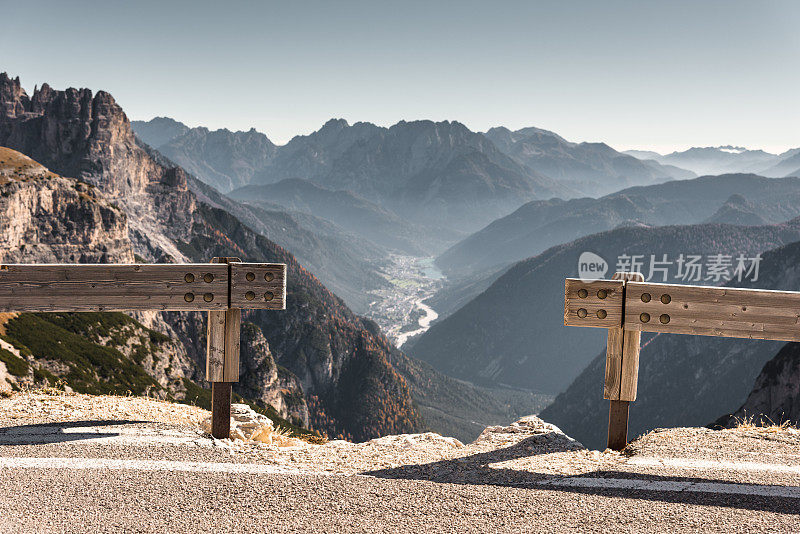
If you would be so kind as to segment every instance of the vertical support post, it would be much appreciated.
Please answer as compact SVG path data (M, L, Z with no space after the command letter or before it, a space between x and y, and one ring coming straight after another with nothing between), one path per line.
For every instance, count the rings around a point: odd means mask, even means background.
M239 371L240 336L241 326L241 310L230 308L224 311L210 311L208 318L207 347L206 378L212 384L212 436L221 439L230 437L230 411L232 391L232 382L238 381ZM211 263L227 263L241 261L237 258L215 257ZM231 302L229 293L227 302Z
M219 439L230 438L230 416L232 389L232 384L229 382L212 382L212 437Z
M629 407L630 402L636 399L638 376L640 342L641 332L625 331L624 324L619 327L609 328L608 332L604 389L604 398L610 400L609 413L608 436L607 446L610 450L622 450L627 444L627 438ZM619 272L612 277L617 280L642 282L644 278L641 273ZM622 316L624 322L625 286L623 284L623 311Z

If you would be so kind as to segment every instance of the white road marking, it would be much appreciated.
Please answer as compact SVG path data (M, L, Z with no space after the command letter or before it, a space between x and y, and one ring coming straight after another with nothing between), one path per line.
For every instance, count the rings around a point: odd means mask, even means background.
M0 469L68 469L83 470L96 469L119 470L163 471L244 474L291 474L324 475L331 473L305 471L292 467L269 464L207 462L195 462L160 460L59 457L42 458L28 457L0 457Z
M629 490L655 492L729 494L766 497L778 497L800 499L800 487L788 486L754 485L731 483L678 481L659 481L636 479L576 477L572 478L560 478L539 482L537 486L550 487L556 487L602 489Z
M680 468L694 470L708 470L712 469L742 471L759 472L770 472L800 475L800 466L753 462L744 462L720 460L711 460L688 458L633 457L627 461L628 465L643 467L663 467Z
M45 426L37 428L11 429L0 433L0 445L40 444L63 443L96 443L114 445L137 446L166 445L213 446L213 440L203 437L202 433L197 433L168 430L159 430L113 425L111 426L84 426L69 427Z

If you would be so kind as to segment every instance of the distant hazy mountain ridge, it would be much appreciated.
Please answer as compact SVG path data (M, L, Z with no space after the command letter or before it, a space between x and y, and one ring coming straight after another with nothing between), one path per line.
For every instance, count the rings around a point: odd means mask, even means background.
M507 216L499 219L445 251L435 260L443 270L454 275L468 275L530 257L552 246L622 225L641 224L650 226L699 223L704 221L737 224L779 223L800 215L800 178L772 179L754 175L736 174L667 182L662 184L633 187L597 199L589 198L529 202ZM732 202L732 195L737 195L739 202Z
M442 225L453 233L463 233L513 209L526 199L573 195L569 188L509 158L484 136L471 131L458 122L402 121L389 128L385 128L366 123L356 123L351 126L342 120L331 120L318 131L306 136L295 137L281 149L268 166L254 178L254 183L274 183L289 178L303 178L328 189L352 191L413 221Z
M789 160L798 155L798 149L790 150L778 155L768 153L762 150L750 150L743 147L728 146L717 147L696 147L683 151L678 151L665 155L650 151L631 150L624 152L640 159L654 160L661 164L672 165L693 171L699 175L737 173L755 173L770 177L783 177L790 176L793 170L800 168L800 159Z
M166 118L155 118L148 122L133 121L131 125L134 131L142 140L203 181L224 192L249 184L255 173L265 166L277 151L277 147L263 134L252 129L245 132L232 132L226 129L211 131L205 127L189 128L176 121Z
M552 132L536 128L525 128L513 132L503 127L495 127L483 134L491 140L504 152L518 161L578 191L584 196L597 196L634 185L644 185L661 182L677 178L686 178L695 177L692 173L661 166L657 163L645 163L631 156L620 153L603 143L571 143Z

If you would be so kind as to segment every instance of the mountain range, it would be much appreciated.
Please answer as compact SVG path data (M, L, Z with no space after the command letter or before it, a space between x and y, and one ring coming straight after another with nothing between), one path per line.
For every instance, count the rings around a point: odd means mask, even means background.
M294 236L286 242L318 266L348 265L327 252L337 247L353 253L352 261L369 262L378 245L348 234L346 243L332 239L345 233L336 225L298 210L288 211L276 205L241 204L200 181L152 147L135 138L126 115L107 92L82 89L55 90L45 83L29 97L19 82L3 73L0 77L0 145L13 149L18 161L8 173L26 164L42 175L65 175L78 200L95 196L99 199L80 223L72 223L69 216L83 212L68 205L61 224L45 215L36 203L20 203L2 219L11 225L28 221L27 226L9 233L7 257L20 261L131 261L204 262L215 256L236 256L246 260L280 262L288 264L287 310L279 313L246 313L247 347L243 346L243 373L236 391L264 410L283 410L275 414L331 436L360 440L380 435L428 428L421 414L447 432L469 440L491 421L511 420L543 404L545 397L499 388L483 390L445 376L393 347L373 322L356 315L285 249L266 236L287 232ZM165 360L157 349L131 352L132 368L145 388L150 380L170 385L164 394L209 401L208 390L201 387L205 354L203 313L153 313L136 316L142 335L164 336L179 359ZM39 366L48 363L42 352L110 322L126 329L124 315L97 314L90 325L75 321L68 315L45 348L18 350L27 359L32 383L49 380ZM27 198L35 198L56 181L24 180ZM59 243L68 243L85 256L56 252ZM44 245L35 247L37 220L50 232L40 232ZM346 275L363 288L362 271L355 269ZM84 238L74 234L76 225L90 232L92 219L97 228ZM164 119L161 123L180 136L181 126ZM80 360L81 373L92 373L90 361ZM24 155L29 153L46 162L53 172ZM17 188L23 181L14 179L8 187ZM358 205L364 199L353 197L349 199ZM20 363L1 352L13 365ZM23 345L33 340L15 340ZM81 350L96 351L88 345Z
M405 250L415 249L409 238L426 251L438 252L498 217L509 213L527 200L606 194L624 187L695 177L695 173L652 161L646 162L616 151L602 143L572 143L549 131L529 127L513 132L500 126L483 133L473 132L458 122L402 121L386 129L363 121L351 125L341 119L331 119L318 131L291 139L286 145L275 147L262 133L189 128L163 116L147 122L136 121L132 124L139 137L204 181L226 193L240 185L231 195L246 202L279 202L283 207L312 212L348 229L371 228L370 240ZM327 190L330 207L308 199L320 199ZM424 229L433 224L440 230L432 234ZM358 197L358 201L342 198L347 193ZM280 183L279 187L258 189L257 185L269 186ZM253 139L259 135L260 145L254 146ZM313 192L306 182L318 187ZM346 209L358 203L356 211Z
M7 261L201 261L218 255L287 263L289 270L288 309L280 313L246 313L245 373L236 390L245 400L294 427L310 427L328 435L358 440L433 427L464 439L499 419L518 417L560 392L544 415L591 444L605 431L587 418L603 419L592 384L601 368L603 332L562 327L563 277L574 275L581 252L593 252L607 259L612 273L618 256L709 253L753 255L775 249L764 257L765 288L793 285L794 243L800 239L800 178L778 178L800 169L800 149L776 155L734 147L696 148L680 153L619 152L602 143L573 143L547 130L494 128L480 134L455 121L402 121L390 127L333 118L317 131L277 146L260 132L195 129L167 117L131 123L109 93L84 89L57 91L45 83L29 97L18 81L2 73L0 81L0 212L6 228L0 241L0 254ZM51 318L26 314L8 321L0 358L15 384L50 383L68 377L76 388L154 388L167 399L207 398L202 384L204 319L201 314L156 313L136 316L97 314L83 321L71 314ZM652 336L643 355L652 355L641 383L653 391L634 406L643 416L631 425L642 432L652 424L705 423L742 405L758 371L782 344L696 341L678 336ZM386 260L391 254L437 256L436 262L449 276L449 284L432 300L441 317L427 332L405 345L414 358L395 348L372 321L358 316L368 308L371 290L387 287ZM95 360L49 360L46 354L62 343L96 355ZM658 398L676 395L681 388L695 388L704 408L693 411L688 399L665 406ZM113 332L117 339L110 354L101 349L96 332ZM125 368L134 382L114 378L109 360ZM695 375L675 378L679 363ZM50 336L42 341L28 334L39 329ZM739 174L695 177L724 170ZM762 391L781 381L760 381ZM96 374L81 374L94 364L100 367Z
M626 154L620 153L603 143L571 143L553 132L531 127L513 131L503 127L495 127L483 134L506 154L529 167L557 180L584 195L599 196L633 185L646 185L676 179L684 179L696 177L693 172L671 167L666 167L656 162L645 162Z
M710 222L737 224L758 224L783 222L800 215L800 178L772 179L754 175L734 174L672 181L660 184L628 188L600 198L536 201L527 203L508 216L496 220L484 228L458 243L437 257L436 263L445 272L454 277L472 276L533 256L550 247L588 235L622 226L656 226Z
M771 177L779 177L796 176L800 165L800 161L797 157L800 149L792 149L780 154L773 154L760 150L750 150L745 148L728 145L717 147L694 147L684 151L678 151L665 155L650 151L629 150L624 153L644 160L655 161L663 165L670 165L689 170L701 175L740 173L753 173Z
M226 192L250 183L255 173L265 166L276 154L277 148L265 135L253 129L245 132L232 132L226 129L221 129L212 131L204 127L189 128L181 123L165 117L159 117L147 122L133 120L132 128L139 138L193 175L222 192Z
M628 226L590 235L571 242L553 247L538 255L514 264L482 292L449 316L434 324L408 349L410 354L429 363L442 372L460 379L481 384L502 384L553 394L561 392L582 372L605 343L605 331L563 327L563 294L565 277L578 276L578 259L585 252L592 252L604 259L608 266L607 277L612 275L620 261L638 254L643 265L637 266L649 279L652 256L659 261L672 261L666 273L654 269L655 281L714 284L703 271L700 280L680 278L675 262L680 255L705 254L704 261L712 254L743 255L748 257L800 239L800 217L784 224L748 227L720 224L704 224L660 227Z
M427 255L442 248L446 242L441 241L436 234L426 231L425 227L401 217L390 210L362 197L356 193L344 190L333 191L319 186L310 181L291 177L269 185L250 185L235 190L229 193L230 197L243 202L268 209L276 208L306 213L332 222L344 230L378 245L387 251L392 251L417 256Z

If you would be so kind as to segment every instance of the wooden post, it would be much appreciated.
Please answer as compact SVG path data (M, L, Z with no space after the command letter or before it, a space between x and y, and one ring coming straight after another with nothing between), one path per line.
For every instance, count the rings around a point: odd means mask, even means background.
M232 389L232 384L229 382L212 382L212 436L218 439L230 438L230 416Z
M608 436L607 447L610 449L619 451L624 449L627 445L628 415L629 417L629 401L611 400L609 408Z
M241 309L229 308L224 311L210 311L208 319L206 378L212 384L212 436L221 439L230 437L230 411L232 391L232 382L238 382L241 322ZM211 263L222 263L239 262L239 258L215 257ZM230 303L230 294L227 299Z
M636 399L638 376L640 341L641 333L624 330L623 326L609 328L608 332L604 392L604 398L610 401L607 445L610 450L622 450L627 444L627 439L629 404ZM612 276L614 280L643 282L644 278L641 273L619 272ZM623 284L623 318L624 316L625 288Z

